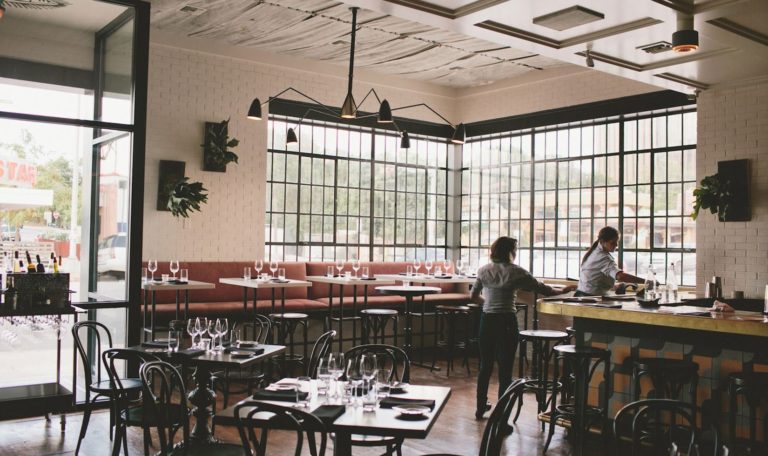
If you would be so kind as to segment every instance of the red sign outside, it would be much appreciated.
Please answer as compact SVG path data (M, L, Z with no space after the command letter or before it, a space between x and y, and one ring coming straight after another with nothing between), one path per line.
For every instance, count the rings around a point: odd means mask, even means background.
M36 184L37 170L35 165L15 159L8 159L0 157L0 185L6 186L25 187L32 187Z

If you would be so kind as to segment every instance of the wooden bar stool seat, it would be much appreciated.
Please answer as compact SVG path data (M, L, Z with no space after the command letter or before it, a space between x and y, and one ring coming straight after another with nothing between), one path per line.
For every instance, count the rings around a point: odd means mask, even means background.
M308 324L309 318L308 314L302 313L287 312L270 314L269 316L273 323L273 327L277 327L277 344L288 346L288 353L282 355L276 359L281 369L281 374L284 378L292 371L288 368L297 365L301 366L301 373L306 370L305 360L307 359L308 345ZM303 329L302 333L303 339L303 353L295 353L295 334L300 325Z
M392 322L392 331L393 345L397 346L397 338L399 315L398 311L393 309L386 309L375 308L371 309L365 309L360 311L362 331L362 344L382 344L386 343L386 327L388 323Z

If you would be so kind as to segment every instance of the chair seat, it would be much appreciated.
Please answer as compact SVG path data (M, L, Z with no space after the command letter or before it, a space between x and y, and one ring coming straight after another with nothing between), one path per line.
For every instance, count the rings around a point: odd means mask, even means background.
M468 312L470 307L463 305L436 305L435 309L444 313L455 313Z
M591 347L578 347L574 345L558 345L553 348L562 354L567 355L584 358L588 357L591 358L597 358L605 356L609 351L604 349Z
M532 340L536 339L547 340L558 340L567 338L568 336L567 332L552 330L523 330L519 332L521 339Z
M156 417L152 411L148 408L143 406L134 406L122 411L122 416L127 425L132 426L142 426L145 424L151 427L156 427L158 424ZM166 424L178 425L184 416L184 412L179 405L174 405L166 409Z
M111 396L116 387L110 380L104 380L99 382L95 382L90 385L90 391L107 396ZM124 390L133 391L137 391L141 390L142 386L140 379L136 378L126 378L120 380Z
M282 314L278 313L270 314L269 317L273 319L290 320L306 320L310 317L304 313L289 313L287 312Z
M186 449L177 445L169 454L169 456L241 456L245 453L242 445L239 445L227 443L214 443L207 445L196 445Z
M365 309L359 312L362 314L377 316L393 316L398 315L398 311L393 309L381 309L375 308L377 309Z

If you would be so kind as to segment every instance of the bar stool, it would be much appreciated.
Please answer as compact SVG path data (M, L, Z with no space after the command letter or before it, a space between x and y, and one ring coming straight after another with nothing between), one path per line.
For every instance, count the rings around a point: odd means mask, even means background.
M651 379L654 391L653 398L682 400L684 385L689 385L690 402L695 411L696 403L699 365L695 362L678 359L652 358L640 358L632 360L633 370L632 379L633 397L635 401L640 400L641 390L640 384L642 377L647 376Z
M387 324L391 321L393 329L392 333L393 341L393 345L397 346L397 338L399 314L397 310L391 309L381 309L376 308L372 309L364 309L360 311L361 321L361 337L363 345L372 344L382 344L386 343L385 339L386 337L385 332Z
M438 349L445 349L447 356L446 376L450 376L450 372L453 367L453 356L455 350L463 350L464 354L464 362L469 376L471 373L468 356L469 338L470 308L464 305L438 305L435 307L437 327L435 331L435 348L433 355L431 370L435 369ZM463 338L459 341L458 334L458 319L464 318ZM447 334L444 333L447 328Z
M768 454L768 449L766 443L757 442L757 407L768 398L768 373L746 372L738 372L730 375L728 381L729 407L729 436L731 448L735 450L735 454ZM736 415L738 411L738 395L743 395L749 410L749 423L750 431L748 440L736 438ZM768 414L763 419L763 439L768 438Z
M528 363L527 348L527 344L521 340L518 347L518 375L520 378L524 378L525 367ZM520 303L515 302L515 311L518 315L522 310L523 314L523 321L522 330L528 330L528 320L529 308L528 304ZM535 326L533 329L537 329Z
M426 329L426 319L431 317L435 318L434 322L435 328L434 327L435 332L437 324L436 319L437 314L435 310L428 311L426 301L422 295L420 310L416 310L412 307L409 313L411 318L416 317L420 319L420 334L419 338L420 342L419 351L419 359L418 364L425 366L424 358Z
M573 403L557 405L557 391L553 392L551 400L550 429L544 449L545 453L554 434L554 427L560 421L568 420L572 431L576 440L575 444L576 454L581 456L583 449L584 433L588 431L593 422L601 420L604 427L607 421L607 407L611 388L609 387L611 350L591 347L580 347L573 345L558 345L553 349L556 353L556 361L554 365L554 378L557 379L559 375L559 362L570 365L575 381L575 385L573 389ZM605 383L602 407L588 404L589 386L597 368L603 363L603 379Z
M482 313L483 305L471 302L465 305L470 309L471 327L468 340L469 349L474 351L477 356L478 362L478 370L480 367L480 359L479 334L480 320Z
M531 343L533 347L532 367L531 372L533 379L526 381L525 390L535 392L538 408L537 413L545 412L549 401L547 398L547 393L556 391L560 385L556 385L557 380L548 381L549 364L555 351L550 349L551 344L558 344L562 343L568 339L568 334L562 331L546 330L523 330L519 332L520 338L520 343ZM513 422L516 422L520 414L522 406L522 398L518 404L518 408ZM544 423L542 421L542 431L544 427Z
M287 376L286 368L288 364L295 365L300 365L302 373L306 369L305 362L307 358L308 344L308 324L309 316L304 313L272 313L269 316L273 322L273 326L277 326L277 344L289 346L289 352L283 355L278 358L282 376ZM296 354L294 340L296 330L299 326L303 327L303 354Z

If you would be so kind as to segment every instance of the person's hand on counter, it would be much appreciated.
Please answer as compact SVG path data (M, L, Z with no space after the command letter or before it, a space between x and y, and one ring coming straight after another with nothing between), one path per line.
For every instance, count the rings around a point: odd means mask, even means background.
M576 290L577 289L577 285L568 285L566 286L553 286L551 287L556 294L563 294L571 292Z
M722 302L716 299L713 305L710 309L711 311L718 312L734 312L735 310L733 307L726 303Z

